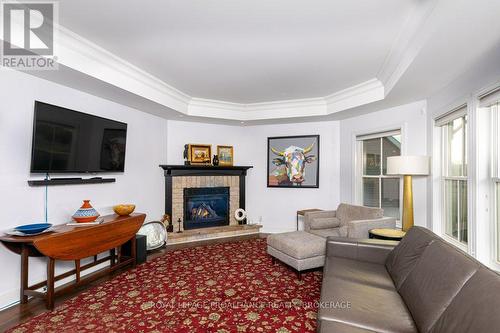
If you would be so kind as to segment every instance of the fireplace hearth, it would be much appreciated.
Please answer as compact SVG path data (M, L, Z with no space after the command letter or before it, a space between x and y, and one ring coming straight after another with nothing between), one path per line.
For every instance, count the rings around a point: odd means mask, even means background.
M184 230L229 225L229 211L230 187L202 187L200 188L184 188Z

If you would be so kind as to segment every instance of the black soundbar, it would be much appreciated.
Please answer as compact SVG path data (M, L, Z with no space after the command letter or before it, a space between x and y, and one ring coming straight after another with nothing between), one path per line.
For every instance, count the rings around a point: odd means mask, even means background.
M109 178L96 177L87 179L79 178L54 178L46 180L28 180L28 184L33 187L38 186L46 186L67 185L90 184L111 183L116 182L116 178Z

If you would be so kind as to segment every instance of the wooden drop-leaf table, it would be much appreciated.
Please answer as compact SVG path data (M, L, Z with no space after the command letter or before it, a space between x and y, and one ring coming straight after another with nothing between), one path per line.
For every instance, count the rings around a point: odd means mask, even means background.
M4 234L0 236L0 242L10 250L21 256L20 297L20 303L27 303L29 296L45 298L47 309L54 309L54 297L80 285L91 281L103 275L127 265L131 264L135 266L136 260L135 256L136 252L135 236L145 220L146 214L135 213L128 216L109 215L103 217L103 223L96 225L80 226L58 225L52 227L54 231L32 236L15 236ZM47 280L28 286L28 275L29 257L47 257ZM75 261L75 269L55 276L55 260ZM81 271L98 265L110 260L109 268L81 277ZM55 282L73 275L77 276L74 283L62 286L56 289L54 286ZM121 246L129 241L131 242L131 257L122 256ZM80 259L93 257L93 262L80 266ZM98 259L97 255L106 251L110 252L108 256ZM46 292L36 291L46 286Z

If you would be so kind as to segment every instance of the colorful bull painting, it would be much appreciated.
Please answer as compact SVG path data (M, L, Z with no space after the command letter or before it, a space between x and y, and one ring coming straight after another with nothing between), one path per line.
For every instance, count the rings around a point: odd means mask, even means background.
M269 158L268 183L268 187L318 187L318 172L319 136L306 136L302 137L291 137L269 138L268 143L269 150L268 154ZM308 143L301 146L300 142ZM309 167L314 163L316 167ZM285 147L280 149L276 147Z

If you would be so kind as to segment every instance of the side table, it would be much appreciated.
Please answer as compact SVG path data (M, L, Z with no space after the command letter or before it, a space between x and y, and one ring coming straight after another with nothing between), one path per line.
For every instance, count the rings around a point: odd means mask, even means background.
M314 209L308 209L298 210L296 214L296 229L298 232L299 228L299 216L303 216L304 217L306 213L310 212L314 212L323 211L322 209L312 208Z
M399 229L379 228L375 229L371 229L369 232L369 238L372 239L390 240L399 241L405 236L406 232Z

